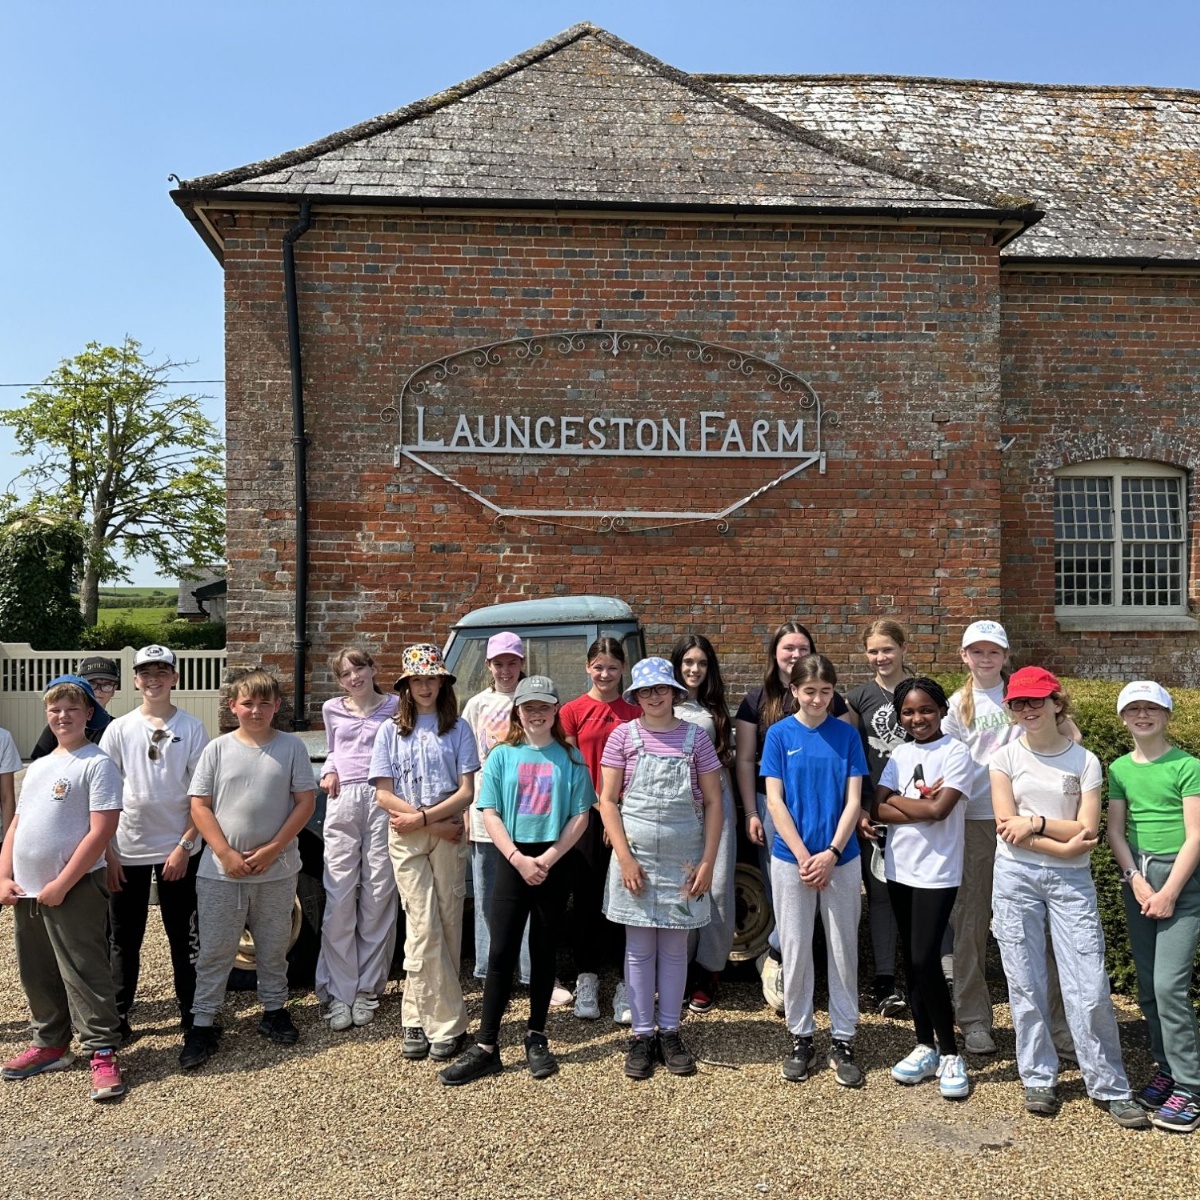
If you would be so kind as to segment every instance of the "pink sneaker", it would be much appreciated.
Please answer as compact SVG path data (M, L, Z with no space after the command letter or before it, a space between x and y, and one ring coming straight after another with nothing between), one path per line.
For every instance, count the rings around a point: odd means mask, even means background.
M94 1053L91 1059L91 1085L90 1098L99 1101L119 1097L127 1091L115 1052L111 1050L102 1050Z
M47 1047L31 1046L17 1056L3 1063L0 1073L7 1080L21 1080L46 1071L54 1071L66 1069L74 1062L74 1056L68 1047Z

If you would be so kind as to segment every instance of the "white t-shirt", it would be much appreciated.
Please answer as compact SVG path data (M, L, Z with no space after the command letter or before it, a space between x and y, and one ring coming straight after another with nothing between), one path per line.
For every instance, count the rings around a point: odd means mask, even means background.
M505 738L511 724L513 695L489 688L470 698L464 706L461 717L470 727L474 736L480 764L484 764L490 751ZM472 842L490 843L478 805L479 799L478 794L469 809L470 835Z
M1018 815L1076 821L1083 793L1102 786L1102 769L1096 756L1071 740L1067 749L1053 755L1043 755L1030 751L1023 739L1012 742L998 750L992 758L991 769L1010 778ZM1033 864L1086 868L1090 861L1090 851L1067 860L1009 844L997 836L997 855Z
M124 778L123 809L114 842L119 862L128 866L164 863L190 824L191 778L208 739L202 720L177 708L161 728L170 736L154 738L161 731L137 709L110 722L101 737L100 748L111 757ZM201 853L199 841L192 854ZM153 759L149 756L152 746L157 752Z
M887 879L913 887L939 889L959 886L962 882L965 805L961 799L944 819L889 826L885 845L885 871ZM975 769L968 748L945 733L941 738L929 743L906 742L894 747L884 767L880 782L902 796L919 798L920 794L914 782L915 767L920 763L926 785L942 778L944 787L958 789L965 797Z
M315 791L316 785L307 749L299 737L278 730L272 740L261 746L243 744L233 732L217 738L203 749L192 780L192 795L212 797L212 810L230 847L245 854L273 839L294 810L293 793ZM269 882L299 873L301 862L297 838L293 838L274 862L264 873L239 878L238 883ZM202 878L225 879L226 873L210 847L205 847L198 874Z
M476 773L481 768L472 730L460 717L447 735L439 735L437 714L417 715L413 732L407 737L401 737L394 721L385 722L377 734L370 767L370 783L382 778L391 778L395 795L418 808L431 807L458 790L460 775Z
M91 812L121 810L122 781L116 766L97 746L88 743L72 752L47 754L31 763L26 773L16 810L19 817L13 845L13 878L23 892L32 897L59 875L90 830ZM88 868L88 873L106 866L103 848L96 862Z
M0 774L16 773L22 769L22 760L9 731L0 726ZM2 814L0 814L0 839L2 839L4 831Z
M974 776L969 791L965 814L966 820L994 820L990 784L990 761L996 750L1020 736L1020 728L1012 723L1003 702L1005 684L1001 683L990 689L973 688L975 715L968 730L961 716L961 696L957 693L950 698L948 715L942 722L943 732L967 745L975 765Z

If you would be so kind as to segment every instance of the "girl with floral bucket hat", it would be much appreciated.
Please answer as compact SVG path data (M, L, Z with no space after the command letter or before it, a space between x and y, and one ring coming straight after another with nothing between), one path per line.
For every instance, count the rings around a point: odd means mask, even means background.
M453 686L456 678L448 671L436 646L421 643L404 649L401 674L394 687L400 698L395 718L381 726L375 740L369 772L377 803L389 813L389 852L406 920L404 966L406 973L402 1010L404 1032L403 1055L406 1059L450 1061L466 1043L466 1010L459 981L460 954L467 852L462 813L472 801L479 758L471 728L459 718Z

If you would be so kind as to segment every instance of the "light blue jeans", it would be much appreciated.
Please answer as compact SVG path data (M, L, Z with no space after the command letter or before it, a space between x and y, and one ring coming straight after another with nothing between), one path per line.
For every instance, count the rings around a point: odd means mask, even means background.
M993 929L1002 957L1016 1039L1018 1072L1025 1087L1051 1088L1057 1084L1059 1060L1053 1044L1050 986L1046 964L1048 920L1067 1021L1088 1095L1099 1102L1131 1098L1132 1094L1122 1060L1118 1031L1104 959L1105 945L1090 868L1036 864L996 855L993 883Z
M475 958L473 973L476 979L486 979L490 950L490 932L488 920L499 854L492 842L472 842L471 847L471 862L473 891ZM519 958L519 977L522 984L528 986L530 978L529 924L527 920L522 940Z

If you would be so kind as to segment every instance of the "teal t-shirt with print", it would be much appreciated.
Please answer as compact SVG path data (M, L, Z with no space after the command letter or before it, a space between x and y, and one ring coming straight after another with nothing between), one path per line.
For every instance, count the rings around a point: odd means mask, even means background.
M1182 801L1184 797L1200 795L1200 760L1173 746L1168 752L1152 762L1139 764L1130 753L1114 761L1109 768L1109 798L1124 801L1127 807L1126 837L1132 850L1144 854L1177 854L1185 839L1185 831Z
M497 745L489 754L483 768L477 803L480 810L495 809L511 838L518 843L552 843L558 839L564 827L572 817L585 812L597 801L586 767L555 741L547 746L539 749L527 744L515 747L505 744Z

